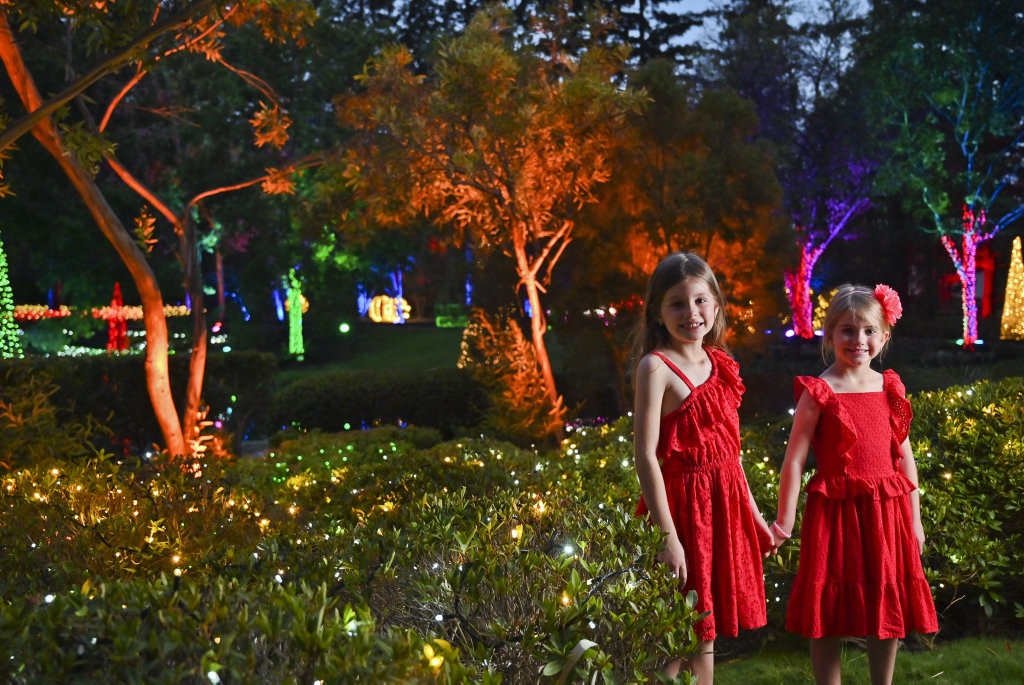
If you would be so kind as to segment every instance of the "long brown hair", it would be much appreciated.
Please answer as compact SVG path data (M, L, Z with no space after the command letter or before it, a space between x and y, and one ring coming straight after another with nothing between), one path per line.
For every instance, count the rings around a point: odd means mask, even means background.
M697 278L708 287L718 307L716 318L709 332L704 336L703 345L707 347L715 347L728 351L725 342L727 323L725 312L726 301L713 270L702 258L691 252L675 252L662 259L654 270L648 281L644 298L642 317L634 331L630 367L630 376L643 356L651 351L670 345L671 337L664 325L658 321L662 303L667 291L687 278Z

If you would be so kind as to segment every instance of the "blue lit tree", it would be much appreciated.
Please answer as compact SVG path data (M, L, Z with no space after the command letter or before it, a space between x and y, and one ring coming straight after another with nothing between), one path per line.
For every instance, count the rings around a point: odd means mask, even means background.
M1018 182L1024 167L1024 51L1024 19L1016 2L998 0L985 3L966 3L950 0L932 5L927 12L906 13L894 4L878 3L872 11L873 64L881 114L894 140L892 162L886 171L886 187L903 197L940 241L950 259L961 284L964 347L972 348L978 340L978 318L976 294L976 256L978 247L1024 216L1024 202Z

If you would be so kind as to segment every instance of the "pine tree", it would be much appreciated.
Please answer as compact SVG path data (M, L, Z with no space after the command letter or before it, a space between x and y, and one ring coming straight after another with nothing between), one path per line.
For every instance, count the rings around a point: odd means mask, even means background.
M20 339L21 332L14 318L14 298L8 275L7 258L0 238L0 358L8 359L24 357Z

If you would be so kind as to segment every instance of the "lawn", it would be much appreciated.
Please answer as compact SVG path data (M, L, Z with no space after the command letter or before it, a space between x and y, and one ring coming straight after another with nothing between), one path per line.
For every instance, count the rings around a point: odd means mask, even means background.
M1024 640L996 637L974 637L948 641L937 641L933 648L918 642L909 647L904 644L898 652L894 683L948 683L952 685L1008 685L1012 683L1024 683ZM778 642L770 643L754 655L747 654L737 657L724 654L718 658L715 680L719 685L752 685L784 683L814 683L805 642L787 637ZM866 685L870 682L865 651L855 644L850 643L844 648L843 665L843 682L847 685Z

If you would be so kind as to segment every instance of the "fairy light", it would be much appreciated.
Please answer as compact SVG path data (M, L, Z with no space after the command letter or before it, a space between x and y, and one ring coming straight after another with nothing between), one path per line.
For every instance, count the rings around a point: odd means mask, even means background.
M1021 237L1017 236L1013 239L1009 271L1005 292L1004 304L1001 322L1001 339L1008 340L1024 340L1024 262L1022 258Z
M25 357L20 341L21 331L15 321L15 311L13 293L8 274L7 257L0 239L0 358L9 359L19 359Z

